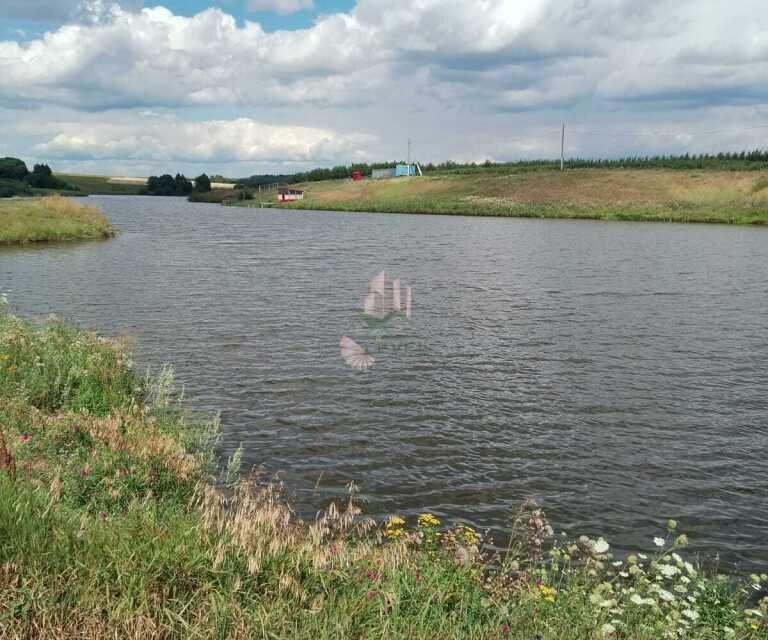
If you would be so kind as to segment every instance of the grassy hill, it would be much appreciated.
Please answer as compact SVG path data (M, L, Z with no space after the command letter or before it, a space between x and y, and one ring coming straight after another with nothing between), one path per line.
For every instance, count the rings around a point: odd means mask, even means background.
M131 195L138 195L147 186L143 184L117 183L110 182L110 177L106 176L98 176L74 174L64 174L56 173L56 177L80 189L83 194Z
M303 201L283 206L304 209L523 217L578 218L587 219L768 224L768 171L715 171L580 169L566 171L504 172L496 170L467 173L441 173L418 178L354 181L346 180L306 183L298 186L307 192ZM244 206L258 206L247 201Z

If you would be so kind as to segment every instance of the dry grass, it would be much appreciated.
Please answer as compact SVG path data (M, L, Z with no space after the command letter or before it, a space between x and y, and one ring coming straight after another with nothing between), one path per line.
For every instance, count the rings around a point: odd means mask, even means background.
M665 170L626 170L580 169L562 173L553 171L502 174L477 172L470 174L431 175L423 178L308 183L302 186L307 193L304 202L289 204L287 208L473 215L711 222L768 224L768 175L764 172L692 172Z
M106 238L114 235L114 229L107 218L96 208L59 195L54 195L41 198L12 199L0 202L0 244L31 243L29 242Z

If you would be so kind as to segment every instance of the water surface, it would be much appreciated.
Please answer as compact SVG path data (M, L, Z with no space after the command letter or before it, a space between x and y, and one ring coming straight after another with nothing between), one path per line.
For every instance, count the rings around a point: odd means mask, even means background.
M503 527L510 510L523 496L537 496L561 531L604 535L621 547L646 546L668 517L677 518L702 552L768 569L768 230L711 226L277 211L190 204L174 198L93 197L122 231L113 241L0 249L0 284L19 313L30 316L58 313L86 327L135 337L138 360L144 364L172 363L189 396L200 409L222 410L225 456L243 442L246 464L281 473L301 512L311 515L353 479L371 500L365 510L375 515L429 511L493 528ZM368 279L383 269L413 286L413 319L371 328L360 314ZM373 369L363 374L346 368L337 347L342 334L352 336L378 359Z

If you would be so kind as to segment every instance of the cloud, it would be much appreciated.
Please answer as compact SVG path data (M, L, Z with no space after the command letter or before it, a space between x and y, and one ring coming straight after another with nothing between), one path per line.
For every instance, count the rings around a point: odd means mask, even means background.
M256 21L241 21L213 7L192 16L180 16L159 5L137 10L140 2L115 7L109 0L91 0L80 4L79 18L32 40L0 42L0 109L49 111L57 105L76 113L98 113L99 125L86 118L51 131L33 142L51 154L97 156L193 158L256 158L255 162L306 157L307 149L329 160L367 151L378 157L396 157L408 137L429 139L431 159L559 153L559 137L548 131L562 120L607 123L618 130L656 122L680 131L680 137L620 137L610 142L594 136L569 137L576 153L618 154L627 151L693 151L700 142L716 149L717 140L686 137L694 111L703 131L721 128L717 109L728 109L732 122L762 123L768 115L768 13L762 11L764 0L723 3L718 0L444 0L359 0L350 11L320 16L308 29L267 31ZM167 127L185 140L194 138L192 121L207 122L217 137L208 148L175 141L154 124L151 136L142 138L137 113L143 110L179 114ZM236 138L248 139L255 127L270 139L268 125L294 130L282 139L303 142L259 147L250 156ZM349 131L371 134L379 142L350 137ZM62 11L65 4L50 0L48 10ZM722 137L729 145L751 137ZM286 3L268 2L275 11ZM119 111L121 123L110 116Z
M243 162L295 163L361 160L368 157L363 148L374 140L371 135L342 133L333 130L302 126L278 126L261 123L248 118L228 120L185 121L173 116L159 115L149 112L141 115L113 118L109 121L90 124L77 120L48 123L39 127L32 123L25 124L26 132L45 135L47 140L38 144L35 151L42 157L73 160L144 160L186 163L218 163Z
M286 15L313 8L314 4L314 0L250 0L247 5L249 10L254 11L273 11L281 15Z
M83 0L77 3L70 0L3 0L3 18L25 20L51 22L60 22L84 18L89 19L97 12L103 16L113 5L126 10L134 11L140 9L143 4L143 0L114 0L106 2L102 0Z
M135 13L105 0L89 0L80 4L81 24L68 24L30 43L0 42L0 100L63 104L93 110L139 106L259 105L308 103L329 106L380 102L417 74L424 82L418 92L451 94L475 103L481 94L488 108L519 110L558 107L584 100L698 103L688 98L698 96L702 105L764 101L764 81L768 67L768 17L761 10L762 0L743 0L735 7L712 0L653 0L640 4L633 0L457 0L426 0L398 4L387 0L360 0L351 12L322 16L308 30L265 32L257 22L239 26L233 17L215 8L191 17L178 16L159 6ZM256 5L285 11L306 4L307 0L254 0Z

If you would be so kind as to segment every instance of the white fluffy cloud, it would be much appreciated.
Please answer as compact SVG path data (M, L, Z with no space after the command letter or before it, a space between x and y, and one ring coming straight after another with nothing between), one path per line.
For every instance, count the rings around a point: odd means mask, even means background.
M363 134L344 134L327 129L297 126L278 126L261 123L248 118L186 122L175 117L146 113L141 116L115 119L111 121L87 124L80 120L47 123L42 130L49 138L35 147L41 157L86 160L107 160L126 159L134 161L148 160L186 163L203 162L227 163L238 162L289 162L293 163L326 162L342 157L350 161L366 159L368 155L361 149L372 141L372 136ZM31 131L41 130L33 125L28 125Z
M300 158L307 153L342 159L363 148L376 157L396 152L408 136L428 135L436 153L477 157L551 152L550 134L532 134L563 119L603 120L615 130L645 126L723 128L722 112L736 123L762 124L768 114L768 16L761 0L555 0L413 0L404 4L385 0L358 0L352 11L321 16L306 30L267 32L256 22L241 23L219 9L209 9L191 17L179 16L160 6L134 11L113 7L109 0L89 0L81 6L82 20L66 24L33 41L0 41L0 108L36 107L45 110L59 104L75 112L126 112L123 131L113 122L84 130L64 127L38 143L49 154L98 155L101 143L115 156L134 157L142 148L171 157ZM133 145L135 112L146 108L179 112L168 134ZM248 151L248 145L222 142L271 123L302 133L290 138L303 142ZM623 150L647 151L643 141L657 143L653 150L670 152L657 141L674 141L676 150L701 141L685 133L654 138L651 130L645 138L623 138ZM191 120L205 121L217 137L207 150L177 139L193 139ZM592 133L570 136L576 152L622 153L622 147L588 143ZM252 5L285 12L308 0L253 0ZM371 133L379 142L365 141L349 132ZM752 139L723 134L722 141ZM224 112L227 120L208 114ZM333 140L337 148L318 141Z
M398 4L387 0L360 0L353 11L321 17L310 29L266 33L257 22L237 26L234 18L214 8L192 17L176 16L160 6L136 13L113 8L107 0L89 0L86 7L101 18L93 24L69 24L30 43L0 42L0 97L7 102L50 102L91 109L136 105L255 105L279 102L310 102L330 105L381 99L404 79L425 70L431 86L451 85L456 96L482 91L492 108L529 109L586 99L724 103L764 100L768 58L768 19L760 0L726 4L715 0L492 0L425 0ZM255 0L258 5L285 10L305 4L306 0Z
M247 7L252 11L273 11L282 15L288 15L303 10L314 8L314 0L250 0Z

